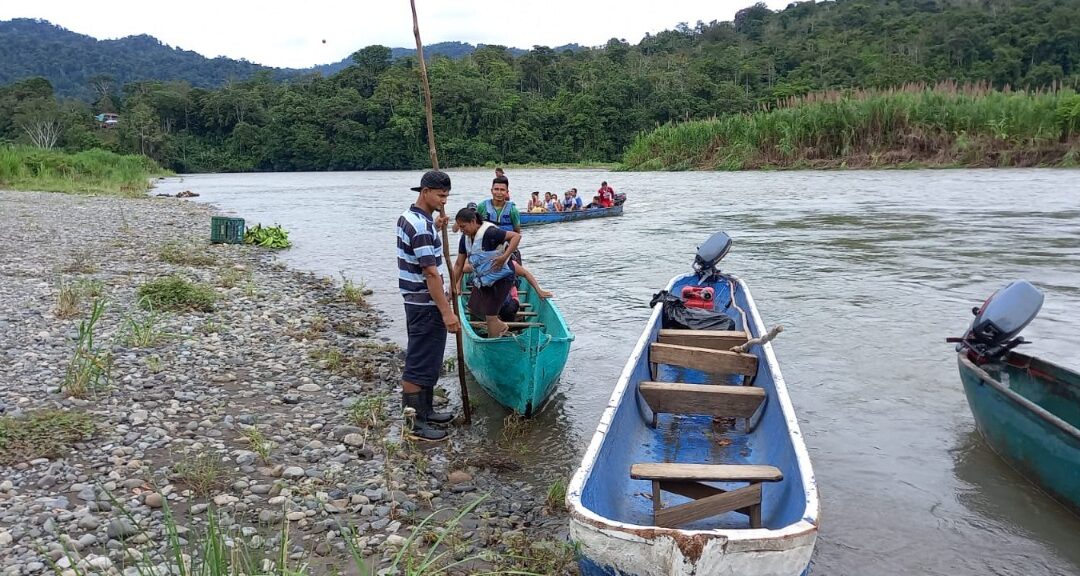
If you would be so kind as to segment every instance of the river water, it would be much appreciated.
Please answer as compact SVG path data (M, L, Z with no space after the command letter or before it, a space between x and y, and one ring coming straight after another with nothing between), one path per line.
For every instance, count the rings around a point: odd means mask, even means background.
M1024 336L1036 342L1025 350L1077 369L1080 361L1080 172L1052 170L989 170L714 173L613 173L583 170L522 170L509 173L513 200L524 203L530 191L595 190L603 179L630 197L623 217L528 228L521 244L525 262L552 291L577 337L555 398L528 427L524 475L542 482L572 473L649 312L647 301L673 275L688 271L697 244L715 230L726 230L736 242L723 267L747 281L767 325L783 324L786 330L774 344L808 445L821 492L823 511L812 573L824 575L932 574L938 575L1080 574L1080 520L1030 486L995 457L977 435L959 382L954 352L942 339L960 335L971 319L970 309L1007 281L1024 277L1046 291L1046 304ZM190 191L249 222L285 225L296 246L281 257L292 267L365 281L375 292L371 300L393 320L384 335L404 342L403 310L396 288L394 224L398 215L414 200L420 172L184 175L161 182L156 192ZM488 196L490 170L453 171L452 210ZM504 412L475 388L481 433L498 436Z

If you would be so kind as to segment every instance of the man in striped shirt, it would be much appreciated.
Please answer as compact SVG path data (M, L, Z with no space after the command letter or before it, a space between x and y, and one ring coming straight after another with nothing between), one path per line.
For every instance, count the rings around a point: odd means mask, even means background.
M420 186L411 189L420 193L415 203L399 217L397 224L397 260L399 276L399 289L404 298L408 339L405 366L402 376L403 404L416 410L411 433L417 439L434 441L443 440L448 436L446 431L435 428L430 424L446 424L453 420L453 414L435 412L433 408L434 388L440 374L448 331L457 333L461 326L451 307L444 285L441 269L443 265L443 250L440 232L446 225L445 205L451 188L450 177L443 172L432 170L423 175ZM440 212L439 219L432 219L432 212Z

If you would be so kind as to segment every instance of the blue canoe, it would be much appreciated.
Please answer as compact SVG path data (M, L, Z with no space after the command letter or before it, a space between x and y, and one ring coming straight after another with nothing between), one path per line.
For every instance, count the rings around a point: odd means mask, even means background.
M623 205L619 205L604 209L603 208L565 212L552 212L532 213L524 212L519 215L521 227L528 226L596 218L618 216L623 213Z
M795 414L770 343L751 343L745 354L728 350L735 345L767 333L747 286L732 275L704 285L714 287L716 307L736 320L735 331L662 330L662 305L655 308L620 377L581 464L569 484L567 496L571 537L579 547L581 574L657 576L684 575L796 576L806 573L817 537L819 505L816 483ZM666 289L678 295L684 285L700 285L696 275L675 276Z
M1002 362L977 365L963 352L958 355L959 370L968 402L979 431L991 448L1015 470L1071 509L1080 514L1080 375L1051 363L1016 352L1009 353Z
M463 325L463 350L466 367L484 390L502 405L524 416L531 416L540 410L553 391L565 365L574 336L554 302L539 297L522 278L518 278L519 299L522 307L516 322L511 324L511 335L498 338L488 338L478 333L477 329L483 330L483 318L472 318ZM459 310L467 310L468 296L460 295Z

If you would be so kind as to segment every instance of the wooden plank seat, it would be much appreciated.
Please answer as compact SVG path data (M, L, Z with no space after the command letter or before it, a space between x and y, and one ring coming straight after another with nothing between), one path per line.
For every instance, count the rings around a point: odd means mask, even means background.
M630 473L633 479L651 480L654 522L657 526L673 528L702 519L734 511L748 516L751 528L762 528L761 511L762 483L782 481L784 475L778 468L767 465L727 465L660 463L641 463L632 465ZM664 508L661 497L662 490L693 499L692 501ZM702 482L747 482L748 486L728 491L708 485Z
M760 387L749 386L711 385L644 381L639 384L639 391L646 401L653 413L652 426L656 426L658 413L705 415L721 418L743 418L749 420L766 400L766 391Z
M747 332L739 331L700 330L671 329L660 329L657 342L666 344L723 350L728 350L735 346L745 344L748 340Z
M701 347L666 344L657 342L650 344L649 361L653 369L654 379L656 365L663 364L688 368L714 374L740 374L748 377L756 375L758 359L755 355Z

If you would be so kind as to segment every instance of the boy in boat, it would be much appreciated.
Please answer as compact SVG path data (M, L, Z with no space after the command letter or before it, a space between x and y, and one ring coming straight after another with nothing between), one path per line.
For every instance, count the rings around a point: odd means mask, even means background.
M491 199L486 199L478 204L476 209L482 219L491 222L504 231L520 233L520 218L518 210L514 203L509 200L509 193L508 180L504 177L496 177L493 181L491 189Z
M604 208L599 195L593 197L593 200L584 208L587 210Z
M432 441L444 440L448 434L428 424L448 424L453 418L453 414L435 412L433 407L434 389L440 374L448 331L457 333L461 326L447 298L440 269L442 265L442 242L438 231L446 226L448 218L444 215L435 220L431 217L434 211L444 212L451 185L449 176L442 172L433 170L424 174L419 187L411 188L420 194L415 203L399 217L397 224L397 260L399 276L399 289L404 299L408 340L402 382L402 402L405 407L413 408L415 412L411 433L417 439Z
M508 325L499 318L498 314L516 281L515 273L508 263L512 254L517 248L521 238L520 233L503 230L484 220L476 209L464 208L457 213L455 219L462 234L452 277L455 286L459 285L458 279L464 277L466 261L473 269L471 292L467 307L471 312L485 317L488 338L502 337L509 329Z

